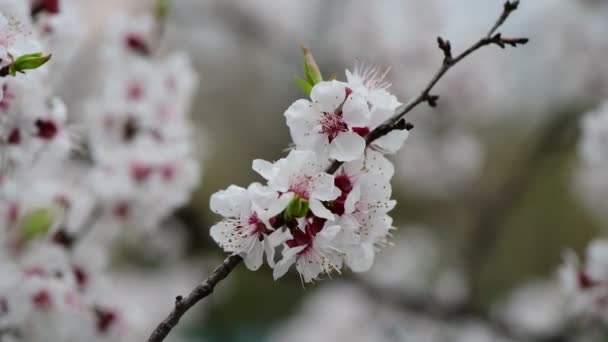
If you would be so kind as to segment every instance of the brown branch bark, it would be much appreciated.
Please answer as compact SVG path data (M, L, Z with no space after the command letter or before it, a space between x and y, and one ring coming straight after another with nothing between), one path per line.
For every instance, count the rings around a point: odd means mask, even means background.
M439 69L418 96L412 100L390 119L369 133L366 138L367 145L397 129L409 129L413 128L402 119L406 114L410 112L420 104L425 102L434 107L439 97L431 94L432 89L445 74L455 65L474 52L485 46L495 44L503 48L507 45L514 46L527 43L528 38L503 38L500 33L495 33L508 18L511 13L517 9L519 1L507 0L503 7L503 11L488 33L474 44L455 57L453 57L449 41L438 38L439 48L444 52L444 59ZM147 342L161 342L178 323L181 317L193 306L199 301L211 294L218 283L229 275L243 259L237 255L231 255L211 274L207 280L197 286L185 299L180 296L176 298L175 306L167 318L160 323L150 336ZM338 161L333 161L326 171L331 174L337 172L343 163Z
M178 323L183 315L198 302L212 293L215 287L218 283L229 275L242 260L240 256L236 255L232 255L225 259L221 265L217 267L207 279L194 288L190 294L185 298L180 296L176 297L174 308L166 318L158 325L149 338L147 342L159 342L164 340L165 338Z

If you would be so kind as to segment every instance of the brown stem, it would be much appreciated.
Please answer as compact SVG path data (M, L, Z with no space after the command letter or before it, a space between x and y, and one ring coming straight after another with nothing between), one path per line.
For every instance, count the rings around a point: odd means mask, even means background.
M176 297L174 307L170 314L158 325L149 338L147 342L159 342L164 340L165 338L178 323L182 316L199 301L211 294L218 283L229 275L242 260L240 256L236 255L232 255L225 259L223 263L215 269L209 277L203 282L196 286L186 298L180 296Z

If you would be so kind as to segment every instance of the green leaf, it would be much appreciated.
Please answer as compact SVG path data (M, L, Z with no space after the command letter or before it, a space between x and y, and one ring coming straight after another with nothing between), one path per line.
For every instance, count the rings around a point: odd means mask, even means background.
M23 72L26 70L31 70L36 69L48 62L51 58L51 55L44 56L42 53L33 53L31 54L27 54L20 56L10 65L9 70L9 75L15 76L17 72Z
M286 221L290 221L296 218L300 218L304 217L308 214L309 208L309 202L308 200L298 196L296 196L288 205L284 213L284 217Z
M157 18L164 18L168 16L170 8L170 0L156 0L155 9L155 14Z
M313 86L305 80L304 80L298 76L295 76L294 78L296 83L303 92L308 96L310 95L311 91Z
M321 72L314 58L310 49L302 46L302 50L304 54L304 73L307 81L313 86L322 81L323 79Z
M25 215L21 221L20 228L20 232L24 240L32 240L40 236L44 236L48 233L56 218L56 212L52 209L47 208L45 209L41 209L35 210Z

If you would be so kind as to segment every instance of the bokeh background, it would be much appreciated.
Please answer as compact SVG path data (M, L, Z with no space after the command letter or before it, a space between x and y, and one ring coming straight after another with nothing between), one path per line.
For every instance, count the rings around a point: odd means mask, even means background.
M505 35L530 37L531 43L516 49L485 48L453 69L434 90L441 96L438 108L419 107L407 117L415 126L403 150L393 157L397 170L392 189L396 198L394 244L381 253L369 274L341 274L304 287L295 273L275 282L268 268L253 273L240 266L184 323L180 333L191 341L446 341L563 340L566 319L555 273L565 249L583 250L589 240L604 233L605 218L580 182L580 119L608 98L608 0L525 0L501 30ZM436 46L437 35L449 39L457 52L486 33L501 10L502 0L379 0L373 1L173 0L163 51L186 50L191 55L201 81L193 108L203 172L201 185L189 205L172 217L155 252L143 251L127 241L114 262L118 270L182 267L189 276L188 282L178 273L161 273L161 279L194 285L225 257L208 237L208 229L218 218L207 209L210 194L231 184L245 185L260 178L250 169L253 158L275 160L284 155L290 140L282 112L302 95L292 78L302 71L301 43L311 48L323 72L343 79L345 70L359 62L390 67L391 89L403 103L422 89L443 58ZM95 45L96 31L120 7L136 12L149 10L149 1L85 1L82 5L94 32L87 44ZM66 79L63 97L77 113L80 96L90 89L76 81L81 73L93 69L85 48ZM158 301L158 318L168 311L176 292L165 284L167 298ZM149 287L158 286L152 278Z

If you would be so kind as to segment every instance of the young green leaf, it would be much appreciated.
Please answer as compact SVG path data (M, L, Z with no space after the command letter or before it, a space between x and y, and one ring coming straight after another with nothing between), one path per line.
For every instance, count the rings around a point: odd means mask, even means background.
M307 81L313 86L322 81L323 79L321 72L314 58L310 49L302 46L302 50L304 54L304 73Z
M48 62L51 58L51 55L44 56L42 53L34 53L30 54L27 54L20 56L16 59L12 63L9 68L9 75L14 76L19 72L23 73L26 70L31 70L36 69Z
M303 92L309 97L313 86L305 80L304 80L298 76L295 76L294 78L296 83Z
M56 218L56 212L52 209L46 208L32 211L23 217L20 226L20 232L23 239L28 241L47 234L48 233Z

